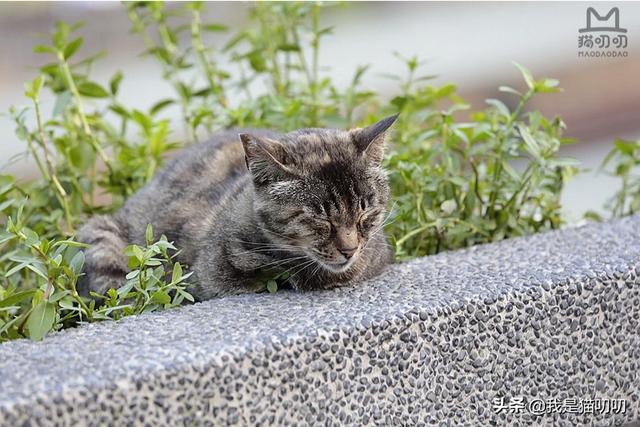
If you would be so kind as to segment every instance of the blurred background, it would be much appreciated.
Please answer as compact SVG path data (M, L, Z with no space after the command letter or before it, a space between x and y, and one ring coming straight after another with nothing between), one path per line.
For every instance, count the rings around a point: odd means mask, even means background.
M597 170L615 138L640 139L640 3L522 2L454 2L358 2L327 7L323 13L323 26L335 26L333 34L325 39L319 62L329 66L335 81L347 86L357 65L370 64L370 71L364 80L364 86L386 95L396 86L381 74L402 74L405 66L392 56L394 51L406 56L416 55L426 61L425 73L436 75L434 83L452 82L458 85L460 94L476 108L483 108L485 98L497 98L512 106L509 96L498 91L500 84L523 88L522 78L511 62L516 61L531 70L535 77L552 77L560 80L563 93L540 97L532 106L547 115L560 115L567 124L567 135L578 142L563 149L564 155L577 158L588 171L575 178L568 186L563 197L569 219L578 219L587 209L601 211L605 201L617 188L617 182ZM79 31L86 41L80 53L105 50L108 55L96 63L93 75L98 82L106 82L115 71L122 70L125 76L121 89L123 103L136 108L147 108L155 101L173 92L162 78L156 61L139 55L144 49L141 38L130 33L130 24L125 9L119 2L1 2L0 10L0 112L4 113L13 105L27 105L23 92L23 82L35 78L37 69L46 59L31 52L34 45L46 40L56 21L85 21L85 26ZM604 16L614 5L620 9L620 27L627 29L628 44L625 57L578 57L578 29L586 26L586 7L593 7ZM15 136L13 123L8 117L0 116L0 173L9 172L25 177L35 176L35 168L29 160L8 161L26 149ZM247 23L249 3L213 2L208 4L203 20L225 24L233 32ZM221 34L210 39L210 43L222 45L229 35ZM44 99L44 110L52 107Z

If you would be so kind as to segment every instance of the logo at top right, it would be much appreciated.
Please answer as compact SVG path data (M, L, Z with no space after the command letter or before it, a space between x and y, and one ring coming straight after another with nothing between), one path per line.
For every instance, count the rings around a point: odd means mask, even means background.
M627 49L628 43L627 29L620 26L620 12L618 7L613 7L605 14L599 14L597 10L590 6L586 11L586 27L578 29L578 57L593 58L603 57L607 58L616 57L627 57L628 53Z

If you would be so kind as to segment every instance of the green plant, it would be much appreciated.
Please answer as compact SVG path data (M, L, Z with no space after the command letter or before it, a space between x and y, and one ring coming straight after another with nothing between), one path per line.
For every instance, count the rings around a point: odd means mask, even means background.
M125 253L129 258L129 266L131 270L126 276L126 281L122 287L108 290L106 296L94 294L94 297L103 299L105 308L102 309L105 315L115 313L114 320L124 315L138 314L159 309L166 309L176 307L182 304L185 300L193 302L193 297L186 290L189 285L187 279L191 276L192 272L184 274L181 264L173 259L180 253L175 247L163 234L158 241L154 241L152 225L148 225L145 235L146 246L130 245L125 249Z
M618 139L613 142L613 147L602 163L600 171L607 169L608 174L620 180L620 188L606 203L605 208L610 214L611 218L617 218L629 215L633 215L640 212L640 177L637 173L637 169L640 165L640 141L630 141ZM602 220L602 216L596 212L590 211L586 215L587 219Z
M79 249L88 246L72 240L51 240L42 237L23 223L23 203L18 209L15 223L10 216L7 222L7 231L0 236L0 244L16 243L15 249L3 255L0 271L7 282L0 289L0 341L22 337L40 340L50 331L85 322L111 319L116 320L125 315L138 314L162 308L170 308L180 305L185 299L193 302L193 298L186 290L188 277L193 273L184 274L180 263L173 261L178 251L163 235L157 242L153 242L152 226L148 226L146 236L146 246L131 245L126 249L131 269L123 286L118 289L110 289L105 296L93 294L94 299L89 299L78 294L77 285L84 262L84 253ZM95 304L100 298L104 302ZM175 252L169 256L168 250Z
M416 78L417 59L406 60L408 75L401 85L402 93L390 101L401 112L394 146L386 165L392 171L391 179L397 215L388 228L398 257L413 257L557 228L561 225L560 196L564 182L577 171L575 160L556 156L560 146L571 141L561 136L565 125L559 118L549 119L535 111L525 112L526 104L537 94L558 92L558 81L551 79L535 80L527 70L517 64L527 86L523 93L509 87L500 87L501 91L516 97L517 105L512 111L498 99L488 99L489 108L468 114L469 120L461 121L456 118L469 107L453 93L455 89L451 84L436 88L421 83L425 78ZM449 98L452 105L446 109L437 109L437 102Z
M58 23L48 45L36 45L35 51L49 56L54 61L41 66L39 75L25 86L25 95L31 102L32 110L11 108L9 113L16 125L16 136L26 143L29 154L35 161L42 179L32 182L22 183L10 176L0 176L0 216L6 219L8 236L0 242L0 271L4 273L0 282L0 340L22 336L41 338L47 331L79 322L118 318L122 314L130 314L173 304L152 304L128 306L127 298L109 298L96 305L95 301L79 296L75 290L77 280L79 257L73 265L69 257L78 244L70 240L79 224L92 214L113 211L121 205L124 199L143 185L154 173L169 151L180 145L169 140L169 120L157 118L158 108L145 112L128 109L119 102L117 96L123 76L117 71L108 83L108 89L90 79L89 72L92 65L101 55L93 55L81 60L75 60L84 39L72 36L82 26ZM39 103L44 91L55 100L53 111L46 119ZM171 283L167 290L179 293L182 285ZM37 316L44 317L38 326L31 321ZM33 113L33 120L28 120L28 112ZM46 275L49 285L42 284Z
M375 97L374 92L360 89L361 79L367 67L357 68L350 86L343 90L339 89L329 77L320 75L319 51L322 38L330 34L333 29L320 26L319 17L321 6L317 3L257 2L250 13L254 25L235 34L221 50L206 49L202 38L204 33L226 31L226 26L214 23L206 24L201 22L200 14L202 3L194 3L168 13L161 2L147 4L127 3L127 10L135 32L142 36L147 47L146 53L153 56L162 67L164 77L170 81L176 93L175 98L162 100L160 105L181 104L183 121L192 140L197 140L198 131L236 126L241 127L259 126L287 130L304 127L331 126L353 126L356 122L356 111ZM228 56L236 71L223 70L213 53ZM180 36L190 31L191 45L178 49L177 42ZM193 72L203 75L204 86L194 83ZM265 90L257 90L253 82L263 82ZM240 91L233 104L228 94Z
M333 29L321 26L319 3L256 3L250 14L252 24L233 35L225 46L215 48L208 40L209 34L228 30L222 24L203 22L202 2L168 6L160 2L132 2L124 5L135 33L144 39L147 54L159 62L162 78L174 89L173 97L158 100L146 111L129 108L119 100L119 90L125 75L117 70L107 83L93 81L89 71L102 54L79 59L83 38L75 36L81 25L57 24L49 44L34 47L50 60L24 89L31 107L9 111L17 132L40 171L41 179L24 183L10 176L0 176L0 214L8 230L0 240L0 341L28 335L37 340L51 330L83 322L108 319L175 306L190 298L186 274L174 259L177 251L164 237L154 242L150 227L144 245L127 247L131 270L121 287L87 299L75 292L83 260L80 245L72 239L78 226L92 214L113 212L154 174L171 150L202 139L215 130L238 126L271 128L286 131L302 127L334 126L341 127L363 126L395 112L400 112L385 165L390 171L394 208L386 229L400 259L556 228L562 223L559 198L564 183L575 171L575 162L557 157L557 149L564 143L562 122L525 109L529 100L538 94L558 91L555 79L536 80L520 66L528 88L522 93L510 88L500 89L517 97L518 103L512 111L499 100L488 100L489 107L466 115L467 106L450 83L439 87L428 84L429 76L420 76L418 59L397 57L407 65L407 76L389 76L397 82L396 96L386 100L362 85L369 66L358 66L348 87L339 87L319 62L322 41ZM261 278L267 290L274 292L286 278L265 271ZM50 114L42 111L41 97L54 97L54 107ZM180 121L170 120L167 113L177 107ZM232 66L223 66L225 56Z

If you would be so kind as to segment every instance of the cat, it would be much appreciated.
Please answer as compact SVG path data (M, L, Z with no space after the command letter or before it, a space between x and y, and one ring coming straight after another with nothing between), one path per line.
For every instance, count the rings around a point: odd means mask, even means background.
M271 274L289 273L288 284L296 290L325 289L363 281L379 274L391 261L392 253L383 230L390 193L387 174L382 167L386 133L396 120L397 114L367 127L345 130L323 128L303 129L284 134L279 134L264 130L226 131L213 136L209 141L187 147L174 158L112 216L94 216L79 231L77 240L90 245L85 251L85 269L78 288L86 295L90 291L101 293L123 285L128 271L128 261L122 250L130 243L143 244L147 224L152 224L156 235L163 234L181 250L178 259L194 272L189 290L200 301L222 296L264 290L260 277L266 270Z

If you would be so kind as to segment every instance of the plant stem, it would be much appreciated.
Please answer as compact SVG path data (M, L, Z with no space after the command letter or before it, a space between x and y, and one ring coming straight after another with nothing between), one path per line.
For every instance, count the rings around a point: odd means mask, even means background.
M431 222L413 230L410 232L404 235L401 239L397 240L396 245L398 247L399 247L407 240L413 236L418 234L430 228L435 226L436 222Z
M91 144L111 174L113 173L113 169L110 160L98 142L93 133L89 124L84 110L81 96L75 83L67 61L66 60L62 51L57 51L58 59L69 88L76 100L78 113L85 133L89 138Z
M507 127L511 128L511 126L520 116L524 107L535 93L535 89L529 89L521 98L516 108L509 117L507 123Z
M48 150L46 146L46 142L44 128L42 121L39 105L39 99L36 95L33 99L39 138L36 138L44 153L45 162L47 168L47 172L44 176L53 186L56 190L58 200L64 211L68 234L74 234L74 229L68 201L68 195L62 186L56 174L55 169L48 154Z
M198 10L194 9L192 12L192 23L191 27L192 41L197 57L207 79L209 84L210 89L214 92L221 106L226 107L228 106L226 98L224 97L224 93L220 84L215 82L214 78L215 70L207 57L205 48L202 40L201 27L201 16Z
M168 59L168 65L165 60L160 60L165 74L165 78L169 81L178 95L180 103L185 135L191 138L191 143L197 139L194 129L190 126L189 107L187 102L182 94L180 87L180 83L175 77L175 73L176 63L174 55L176 47L172 41L161 10L151 15L158 26L158 32L162 41L162 47L167 51ZM128 15L136 32L142 36L144 43L149 50L158 48L148 34L144 23L133 6L128 8Z
M258 2L255 10L261 26L261 32L266 42L265 55L271 66L269 70L274 88L278 95L286 96L287 92L286 88L283 84L282 79L282 75L277 58L277 46L274 47L274 42L278 41L277 38L273 33L272 35L273 24L266 19L265 6Z
M311 43L312 49L312 74L313 72L312 79L313 83L311 86L311 90L313 102L313 116L314 126L318 126L318 111L320 103L319 96L319 48L321 33L320 35L319 18L319 14L320 6L315 2L312 7L312 25L313 39Z
M79 304L85 312L88 320L90 321L94 318L93 317L89 308L84 301L82 296L79 295L77 291L76 284L76 283L72 281L71 283L72 291L72 295L74 298Z

